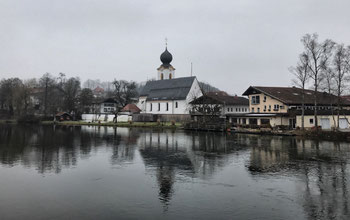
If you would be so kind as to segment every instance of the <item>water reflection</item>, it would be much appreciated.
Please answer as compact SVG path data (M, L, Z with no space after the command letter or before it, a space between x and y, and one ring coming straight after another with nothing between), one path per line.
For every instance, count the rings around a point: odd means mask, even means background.
M348 143L331 142L323 141L323 142L300 139L288 138L279 138L265 137L252 146L250 163L249 168L252 174L275 173L286 175L295 174L300 180L298 187L298 192L304 208L310 219L340 219L349 215L349 192L348 187L350 174L348 170L349 166L350 151L350 147Z
M192 184L199 189L203 186L202 195L220 186L230 199L225 200L225 194L218 198L211 198L214 204L224 202L230 207L236 207L239 203L231 204L234 197L242 191L253 198L251 202L244 205L249 210L258 205L250 204L262 198L255 199L256 194L249 194L249 186L260 193L266 193L266 189L261 187L266 184L271 188L276 187L279 193L283 193L285 204L301 205L303 214L309 219L342 219L349 216L349 177L350 147L348 143L306 140L288 137L261 136L240 134L230 135L219 133L203 133L191 132L187 133L169 130L153 130L149 129L101 127L20 126L0 125L0 163L3 168L10 169L16 167L33 168L39 173L43 175L51 173L58 174L65 170L78 169L82 162L101 156L102 161L107 161L111 168L126 168L126 178L135 175L146 175L138 177L142 184L147 182L148 178L152 179L156 185L157 191L156 197L163 207L163 212L167 212L172 207L182 207L175 198L186 198L182 191L185 186ZM290 181L295 187L291 189L285 186ZM238 187L225 191L228 185ZM129 170L127 166L142 165ZM144 167L145 172L140 174L140 167ZM202 201L185 201L201 204ZM241 218L255 217L247 214ZM217 210L222 207L213 205ZM273 199L277 195L270 193ZM277 213L271 213L271 219ZM281 212L277 216L285 214Z

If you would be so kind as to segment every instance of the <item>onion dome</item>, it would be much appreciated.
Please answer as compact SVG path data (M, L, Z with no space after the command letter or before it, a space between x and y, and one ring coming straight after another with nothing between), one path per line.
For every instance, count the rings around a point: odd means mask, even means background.
M167 47L164 52L161 54L160 59L164 65L169 65L173 58L171 53L167 50Z

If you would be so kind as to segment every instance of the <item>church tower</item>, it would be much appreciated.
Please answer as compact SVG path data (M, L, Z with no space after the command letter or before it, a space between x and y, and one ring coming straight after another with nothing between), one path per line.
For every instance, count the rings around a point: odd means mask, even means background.
M158 80L162 80L171 79L175 78L175 68L170 64L173 58L171 53L167 50L167 46L165 50L161 55L160 58L162 65L157 69L158 71Z

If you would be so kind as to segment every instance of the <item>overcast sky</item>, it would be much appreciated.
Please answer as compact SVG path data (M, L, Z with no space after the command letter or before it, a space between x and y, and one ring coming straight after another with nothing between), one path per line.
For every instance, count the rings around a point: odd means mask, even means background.
M205 81L232 94L241 94L249 85L274 86L290 86L292 77L287 68L296 64L298 55L303 49L299 39L305 34L317 32L322 40L329 38L350 46L350 0L344 0L195 0L70 0L0 0L0 78L17 77L24 78L39 77L47 72L57 76L60 71L69 76L78 76L83 82L87 79L99 79L106 82L115 79L134 80L140 82L157 76L157 69L161 64L159 57L164 50L164 39L168 37L168 50L174 55L172 64L176 69L176 77L190 76L190 63L193 62L194 75L201 81Z

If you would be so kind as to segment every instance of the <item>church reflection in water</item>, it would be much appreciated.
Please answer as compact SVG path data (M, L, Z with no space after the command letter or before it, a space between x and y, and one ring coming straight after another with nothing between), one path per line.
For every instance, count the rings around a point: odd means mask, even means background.
M174 185L183 178L209 180L223 168L230 166L231 162L237 158L245 158L244 164L246 171L253 179L272 178L276 176L296 177L298 198L308 216L317 219L323 217L331 218L349 215L349 196L350 175L349 170L350 148L348 143L306 140L288 137L257 136L253 135L235 134L183 132L168 130L153 130L149 129L101 127L65 127L39 126L35 127L19 126L2 126L0 130L0 162L3 167L11 167L19 165L30 168L34 168L40 173L59 173L64 169L79 166L80 160L88 159L101 148L105 149L108 153L110 165L120 165L136 163L143 163L146 169L146 175L154 176L158 189L158 196L166 209L176 192Z

